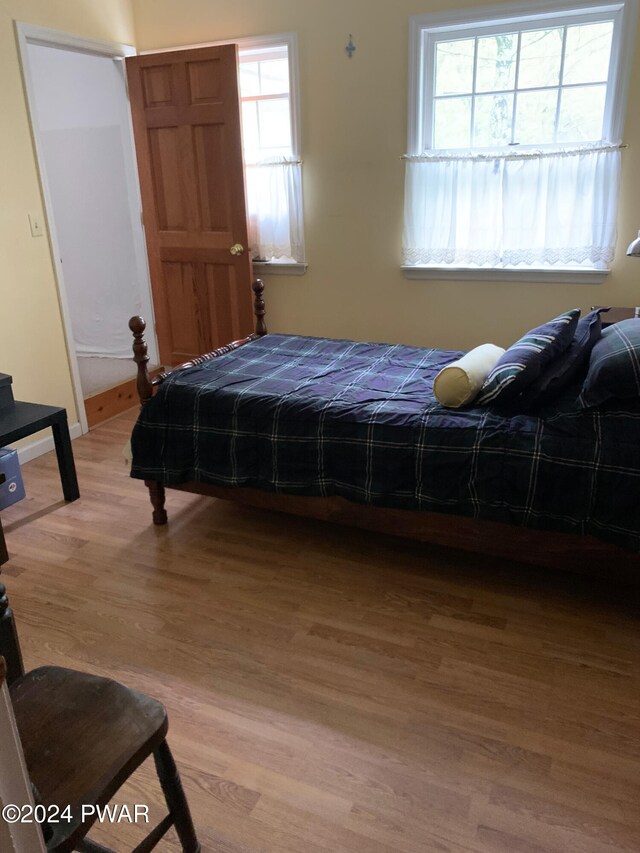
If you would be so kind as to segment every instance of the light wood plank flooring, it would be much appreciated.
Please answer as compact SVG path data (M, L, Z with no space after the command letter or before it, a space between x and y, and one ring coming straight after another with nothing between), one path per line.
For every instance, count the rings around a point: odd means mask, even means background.
M640 645L636 591L609 588L595 581L546 572L172 492L168 492L169 528L153 528L145 486L129 479L121 451L134 417L128 413L74 442L82 500L63 504L53 453L24 466L28 499L2 513L11 558L3 574L18 620L27 668L51 662L115 677L164 701L171 715L170 737L205 851L291 853L408 853L473 851L587 853L640 850ZM145 765L116 799L150 804L153 818L163 814L152 767ZM143 835L142 827L100 827L93 837L123 852ZM158 849L178 850L173 833Z

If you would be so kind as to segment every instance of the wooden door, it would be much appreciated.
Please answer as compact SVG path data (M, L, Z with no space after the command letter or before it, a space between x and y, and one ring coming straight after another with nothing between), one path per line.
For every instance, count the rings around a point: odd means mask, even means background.
M160 356L164 365L175 365L252 332L251 261L247 245L247 225L237 71L237 45L228 45L137 56L126 58L130 98Z

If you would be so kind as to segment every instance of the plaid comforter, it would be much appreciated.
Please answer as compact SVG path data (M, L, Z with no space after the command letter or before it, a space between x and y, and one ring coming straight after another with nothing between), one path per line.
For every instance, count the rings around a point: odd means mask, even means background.
M339 495L354 501L388 507L436 511L566 532L589 533L640 551L640 403L581 411L575 402L576 390L540 416L500 413L487 407L448 411L436 402L432 393L433 380L440 368L462 354L458 352L296 336L268 335L225 355L169 376L143 411L133 431L133 477L159 480L169 485L192 481L231 487L248 487L299 495Z

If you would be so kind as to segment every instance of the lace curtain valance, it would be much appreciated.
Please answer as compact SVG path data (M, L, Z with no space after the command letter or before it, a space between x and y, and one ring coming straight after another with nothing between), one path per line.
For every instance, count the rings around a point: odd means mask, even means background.
M249 228L249 241L254 257L269 260L276 258L304 262L304 251L302 205L302 185L301 162L294 158L279 157L246 164L247 200Z
M402 263L410 265L436 265L500 267L564 265L583 265L597 269L607 269L613 259L616 237L616 221L621 154L619 145L598 144L570 149L491 153L447 152L440 151L406 158L405 207Z

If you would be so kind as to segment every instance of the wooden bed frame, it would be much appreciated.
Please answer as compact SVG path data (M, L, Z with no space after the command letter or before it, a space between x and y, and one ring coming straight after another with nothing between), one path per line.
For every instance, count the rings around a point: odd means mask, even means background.
M552 568L611 578L640 585L640 556L592 537L535 530L505 524L431 512L394 509L357 504L340 497L303 497L267 492L249 488L229 488L191 482L169 487L181 491L234 501L242 505L292 514L365 529L471 552ZM253 309L256 319L256 332L151 378L148 371L147 346L144 339L145 323L141 316L132 317L128 325L134 336L133 351L137 369L137 389L142 407L152 398L156 388L171 374L178 370L208 361L267 334L262 280L257 279L252 286L254 294ZM152 504L154 525L167 524L165 504L165 486L156 480L145 480Z

